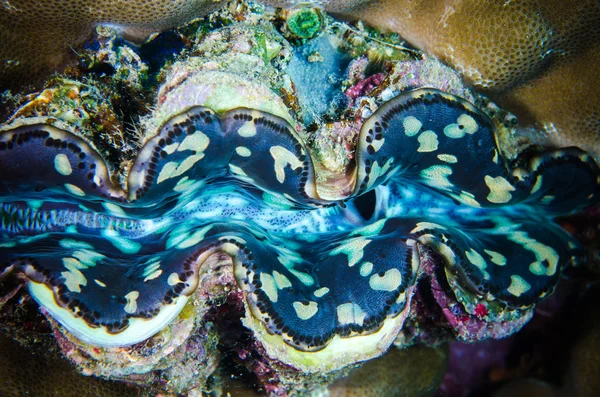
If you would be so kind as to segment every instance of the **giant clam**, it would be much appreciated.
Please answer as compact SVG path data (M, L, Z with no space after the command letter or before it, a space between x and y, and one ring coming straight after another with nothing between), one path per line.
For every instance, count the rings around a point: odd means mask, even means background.
M204 36L195 51L202 54L172 65L150 116L143 121L145 141L119 180L92 142L68 127L37 119L4 125L0 134L0 217L0 276L24 275L30 293L73 348L89 352L99 348L113 356L122 346L141 345L152 339L166 357L209 325L203 318L229 294L243 306L242 321L265 362L281 369L290 389L293 376L331 373L383 354L398 338L411 311L417 281L425 276L440 284L443 296L456 302L464 317L477 319L476 332L468 333L459 323L448 320L457 337L472 340L515 332L530 318L536 303L552 292L565 268L579 264L579 243L552 220L556 216L569 214L599 202L599 170L593 158L579 149L529 150L512 156L501 145L498 122L468 100L449 92L431 86L382 90L367 104L347 102L343 121L356 133L347 161L334 170L325 168L321 154L305 141L307 112L294 112L281 93L294 89L294 74L285 72L286 59L300 56L274 30L236 25ZM233 45L211 56L198 49L224 37L237 38ZM175 323L179 342L165 336ZM139 373L162 364L150 361ZM110 377L112 368L104 368L97 373ZM206 348L209 337L193 342ZM212 368L213 356L202 361Z

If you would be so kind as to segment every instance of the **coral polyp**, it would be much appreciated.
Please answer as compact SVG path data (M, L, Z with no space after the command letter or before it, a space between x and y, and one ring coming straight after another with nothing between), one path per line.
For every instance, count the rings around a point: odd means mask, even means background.
M553 291L565 269L580 264L580 243L553 220L600 203L600 173L593 157L576 148L545 150L534 148L515 154L503 126L472 102L477 98L451 78L453 72L422 60L385 61L374 67L364 53L351 60L331 47L333 30L294 47L269 27L239 23L200 35L188 58L166 65L152 110L138 124L136 153L111 162L79 125L64 117L31 117L22 111L0 130L0 277L19 276L58 332L62 349L90 372L117 378L171 367L161 360L166 356L190 366L208 368L200 378L204 382L218 362L214 340L219 311L228 304L249 336L244 345L290 389L295 377L316 376L322 384L356 364L382 355L390 346L406 344L405 330L417 322L418 280L428 279L435 290L433 298L448 321L439 327L465 340L507 336L529 320L537 303ZM332 83L319 92L287 63L304 56ZM316 36L316 17L321 30L322 16L311 8L293 12L303 40ZM342 64L354 73L344 87L338 80ZM173 391L182 392L194 382L189 374ZM423 87L413 87L432 76L442 76ZM201 352L187 362L191 350ZM379 70L367 76L368 66Z
M320 14L320 9L303 7L296 10L290 10L286 20L286 26L292 36L301 39L309 39L318 34L322 26L322 18Z

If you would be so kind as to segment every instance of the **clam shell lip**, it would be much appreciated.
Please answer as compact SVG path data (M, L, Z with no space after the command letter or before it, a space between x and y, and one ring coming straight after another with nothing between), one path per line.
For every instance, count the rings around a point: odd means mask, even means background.
M163 98L150 120L146 121L146 127L152 131L158 130L161 125L173 115L181 114L193 107L201 106L209 108L220 115L234 108L249 108L271 114L285 120L293 126L296 124L280 97L264 84L254 81L249 81L238 75L222 71L200 71L189 76L182 82L168 82L160 88L159 98Z
M25 126L0 133L0 243L1 273L10 268L29 277L31 296L67 329L86 343L104 346L129 345L153 336L174 319L198 286L199 268L215 252L231 256L235 278L247 309L244 321L269 354L306 371L322 369L321 360L336 361L325 369L329 370L377 356L390 345L402 326L421 267L419 251L427 246L444 258L440 265L453 272L471 299L484 304L493 299L503 311L533 306L556 286L562 270L576 259L578 244L551 219L598 202L599 172L595 162L584 152L571 148L532 154L512 168L497 149L492 121L473 105L457 97L432 89L419 89L391 99L364 122L357 141L355 166L346 172L353 187L343 205L320 196L314 163L309 149L285 119L258 109L237 108L220 114L204 106L189 107L165 121L157 135L145 142L128 173L127 191L113 185L103 159L86 141L64 130L43 124Z
M157 316L150 319L133 318L129 320L129 326L123 331L115 335L107 333L100 327L92 328L82 318L74 319L71 311L67 308L62 307L56 303L52 290L48 288L45 284L29 282L29 291L32 296L40 306L44 307L53 318L66 328L66 330L83 342L92 345L106 347L116 347L133 345L143 341L153 336L157 331L162 329L172 322L175 317L179 314L183 307L188 302L188 297L181 297L172 305L167 307L168 310L162 310Z

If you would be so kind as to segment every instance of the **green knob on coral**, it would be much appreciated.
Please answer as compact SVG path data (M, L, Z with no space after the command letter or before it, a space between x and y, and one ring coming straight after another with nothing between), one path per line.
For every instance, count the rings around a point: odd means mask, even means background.
M287 26L291 33L292 33L301 39L309 39L315 37L321 29L321 17L319 11L313 8L302 8L290 13L290 14L287 20Z

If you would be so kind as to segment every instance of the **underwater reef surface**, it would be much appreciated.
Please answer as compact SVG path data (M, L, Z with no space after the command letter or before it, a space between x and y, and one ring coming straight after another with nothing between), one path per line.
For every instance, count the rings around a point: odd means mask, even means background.
M0 386L0 395L7 397L32 395L37 397L54 396L60 395L66 397L76 396L95 397L99 396L106 397L127 397L140 395L140 390L117 382L110 382L95 378L81 376L69 363L62 358L58 352L48 348L49 344L44 349L34 350L25 348L4 334L0 336L0 372L3 380ZM52 350L52 354L48 354L48 350Z
M337 21L318 8L271 9L252 3L235 3L189 25L167 32L136 48L119 38L120 29L99 27L96 40L79 55L77 65L47 81L44 90L32 95L6 95L7 119L0 127L0 273L4 326L25 343L32 343L31 325L14 320L33 297L63 354L83 373L144 386L157 393L221 393L223 371L240 371L258 388L272 395L319 392L363 363L394 349L419 344L436 346L451 339L472 342L511 336L530 320L539 303L553 293L564 273L594 272L594 249L570 215L580 214L597 220L600 174L593 156L576 147L556 148L531 145L515 117L467 87L456 72L423 53L406 47L397 35ZM421 384L429 390L438 378L434 370Z
M454 68L474 87L489 94L499 103L518 116L523 129L527 131L531 139L545 146L563 147L573 145L599 156L600 144L600 78L595 67L600 59L600 4L593 0L566 2L558 0L534 1L462 1L444 0L394 1L377 0L360 4L341 2L330 2L327 8L329 12L343 14L398 33L407 41L426 52L434 55Z
M363 20L377 27L399 33L408 42L426 52L436 56L456 69L475 87L486 91L520 118L523 129L542 145L558 147L576 145L598 156L600 100L597 88L600 82L596 68L600 55L600 5L594 0L571 2L526 0L505 2L473 0L362 0L358 1L326 1L318 2L325 10L345 19ZM114 27L129 38L143 41L151 34L172 28L198 17L206 15L217 7L233 7L224 2L198 1L131 1L126 4L100 1L51 1L41 4L34 0L16 0L5 4L0 10L0 33L3 43L0 53L3 66L0 70L0 86L17 88L29 84L39 84L52 70L61 69L79 53L82 44L91 37L95 26L102 25ZM266 1L270 5L291 7L304 3L299 1Z

